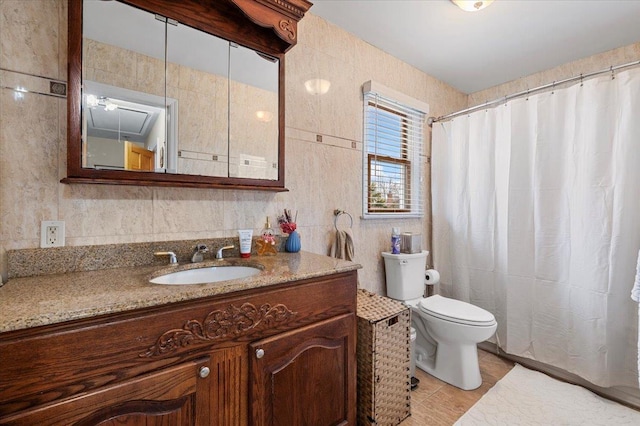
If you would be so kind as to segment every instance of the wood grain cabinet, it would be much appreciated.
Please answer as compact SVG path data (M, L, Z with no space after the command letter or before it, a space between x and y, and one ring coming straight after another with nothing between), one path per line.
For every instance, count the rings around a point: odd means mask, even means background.
M49 424L82 425L177 425L207 425L209 384L206 378L199 378L199 370L208 368L206 360L189 362L157 372L149 374L91 392L79 395L57 403L19 413L5 420L9 424L40 425Z
M355 424L352 411L356 403L355 387L351 380L355 373L355 365L349 361L355 358L356 343L354 334L355 314L345 314L303 328L260 340L251 344L251 395L252 417L255 425L332 425Z
M355 343L356 272L352 271L323 277L157 307L120 313L0 334L0 424L25 425L340 425L355 424L356 382Z

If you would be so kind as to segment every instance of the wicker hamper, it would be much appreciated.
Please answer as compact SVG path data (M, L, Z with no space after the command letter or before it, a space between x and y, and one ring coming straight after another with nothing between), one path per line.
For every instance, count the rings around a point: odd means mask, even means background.
M357 417L359 425L397 425L410 415L410 309L403 303L359 289L357 296L357 376L358 389L357 402Z

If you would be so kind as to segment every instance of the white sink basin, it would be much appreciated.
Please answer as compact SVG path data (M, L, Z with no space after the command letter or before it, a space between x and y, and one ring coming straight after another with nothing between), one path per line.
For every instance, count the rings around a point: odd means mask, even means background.
M150 282L156 284L175 285L213 283L230 280L251 277L262 271L258 268L247 266L217 266L215 267L209 267L179 271L159 276L150 280Z

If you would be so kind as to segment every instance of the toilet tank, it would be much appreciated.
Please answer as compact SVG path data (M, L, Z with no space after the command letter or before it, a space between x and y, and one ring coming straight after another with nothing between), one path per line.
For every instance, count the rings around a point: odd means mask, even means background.
M425 279L426 259L429 252L424 250L422 252L411 254L393 254L389 252L382 252L385 264L387 296L397 300L409 300L423 297L425 288Z

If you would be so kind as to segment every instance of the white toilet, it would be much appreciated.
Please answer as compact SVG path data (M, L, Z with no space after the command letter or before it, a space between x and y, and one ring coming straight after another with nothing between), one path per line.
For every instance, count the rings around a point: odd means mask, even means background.
M424 298L426 261L428 250L413 254L392 254L388 252L381 253L385 261L387 296L405 302L411 309L412 325L417 331L414 356L417 367L434 376L448 383L464 390L477 389L482 384L477 354L477 344L491 337L496 332L497 324L494 316L489 312L481 308L465 302L436 295Z

